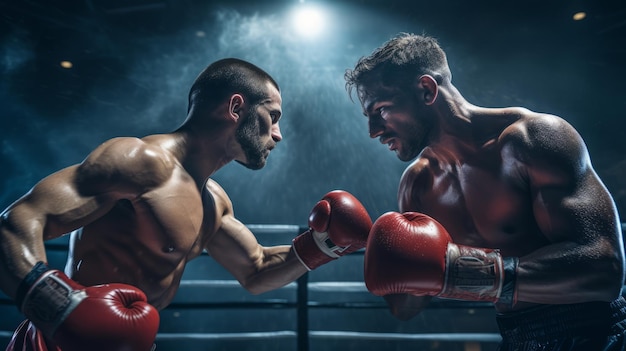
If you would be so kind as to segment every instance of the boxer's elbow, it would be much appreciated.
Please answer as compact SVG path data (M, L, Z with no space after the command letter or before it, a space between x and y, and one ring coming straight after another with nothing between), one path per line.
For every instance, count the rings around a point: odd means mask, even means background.
M623 289L625 281L625 272L624 263L623 259L613 259L607 264L609 267L607 274L605 276L606 285L608 286L607 293L604 300L612 301L621 296Z
M625 265L624 254L622 250L617 249L613 251L606 251L611 253L607 255L603 261L602 260L604 266L602 278L605 282L607 294L605 298L607 300L612 301L618 297L621 296L625 281L626 268Z
M253 295L259 295L266 292L272 290L260 284L246 283L241 283L242 287L249 293Z
M590 270L585 286L592 287L588 290L588 294L596 296L588 296L587 299L611 302L620 296L621 296L624 285L625 276L624 263L623 258L619 255L612 255L604 257L606 258L597 261L597 264L593 265L594 269Z
M596 287L598 286L605 287L602 289L597 289L586 298L586 300L602 301L611 302L621 296L624 284L623 281L616 281L615 279L607 280L597 283Z
M277 281L272 279L268 279L263 277L251 277L247 279L239 281L242 287L248 292L253 295L259 295L271 291L278 289L286 285L289 282Z

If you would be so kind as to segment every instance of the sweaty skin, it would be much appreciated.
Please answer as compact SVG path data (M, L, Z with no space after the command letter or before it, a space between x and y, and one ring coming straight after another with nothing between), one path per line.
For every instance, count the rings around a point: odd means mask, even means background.
M3 212L0 223L0 283L5 293L13 298L19 283L37 261L46 261L44 241L72 232L66 274L83 285L117 282L134 285L145 292L150 303L161 310L169 304L176 292L186 263L206 251L235 276L244 287L255 294L280 287L294 280L307 271L288 246L262 247L249 230L234 217L232 203L223 189L209 177L218 169L232 160L258 168L262 167L270 152L282 138L278 123L281 113L281 98L278 89L267 83L267 98L250 113L245 98L236 94L217 111L212 123L194 115L204 112L191 110L187 122L175 132L138 138L114 138L97 147L82 163L65 168L45 178ZM257 119L248 127L253 152L241 146L242 142L235 137L235 129L249 117Z
M425 213L436 219L447 229L455 243L484 248L499 248L503 256L519 256L516 290L518 303L512 308L496 304L498 312L520 309L538 304L558 304L591 301L612 301L620 295L624 274L624 255L620 224L613 200L592 167L586 147L581 137L569 123L556 116L536 113L523 108L483 108L468 103L450 83L437 84L434 78L424 75L415 85L414 94L402 92L391 94L386 90L375 87L359 87L359 98L369 123L371 138L378 138L403 160L413 160L402 175L398 192L399 210ZM406 320L419 312L431 298L403 295L390 295L385 297L393 314Z

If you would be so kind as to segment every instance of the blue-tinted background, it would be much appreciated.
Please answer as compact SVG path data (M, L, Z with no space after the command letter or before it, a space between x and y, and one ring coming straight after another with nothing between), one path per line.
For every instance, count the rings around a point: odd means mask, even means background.
M287 243L304 228L310 209L318 199L331 189L344 189L356 194L374 217L396 208L397 181L407 164L400 161L379 142L368 137L366 120L344 89L343 71L398 32L424 33L437 37L447 53L456 85L472 104L491 107L518 106L558 115L572 123L585 138L596 169L615 198L622 218L626 218L626 119L626 2L605 0L473 0L338 0L316 1L278 0L244 1L155 0L0 0L0 208L6 207L47 174L80 161L101 142L114 136L140 136L174 130L185 119L188 89L198 73L212 61L226 57L239 57L257 64L274 76L282 88L284 117L281 123L284 138L263 170L253 172L233 162L213 176L231 195L237 216L246 224L290 224L287 230L255 230L262 245ZM227 272L205 255L189 264L174 304L162 312L157 350L296 350L295 331L304 320L310 333L309 350L488 350L495 350L498 336L491 306L434 306L408 322L397 321L385 310L383 300L368 293L363 284L363 255L358 253L308 273L308 318L295 310L296 289L293 285L254 297L242 289ZM302 36L294 27L292 12L306 5L317 5L327 14L317 37ZM23 317L6 297L0 296L0 343L4 346ZM49 250L50 264L61 269L67 252L63 244ZM586 10L587 18L574 22L573 13ZM58 65L64 59L74 63L70 70ZM236 304L264 302L264 308ZM270 336L245 333L280 331Z
M398 178L406 165L375 140L370 139L358 103L352 102L344 89L343 73L359 59L399 31L423 33L437 37L449 56L455 84L472 104L494 107L517 105L562 116L576 126L587 141L595 167L616 199L621 213L626 210L625 143L626 7L623 2L603 0L569 1L400 1L396 0L290 1L110 0L73 0L3 1L0 6L0 102L0 144L0 207L6 207L42 177L62 167L81 161L90 150L109 137L128 135L138 136L174 130L185 118L187 90L198 73L210 62L225 57L237 57L252 61L273 75L281 86L284 100L283 141L273 153L265 169L253 172L236 164L228 165L213 176L231 195L237 216L245 223L270 223L305 224L311 206L330 189L346 189L360 198L374 217L395 208ZM292 27L291 11L306 4L321 6L327 15L322 33L316 38L303 37ZM573 13L587 10L587 19L574 22ZM73 61L73 69L58 66L61 60Z

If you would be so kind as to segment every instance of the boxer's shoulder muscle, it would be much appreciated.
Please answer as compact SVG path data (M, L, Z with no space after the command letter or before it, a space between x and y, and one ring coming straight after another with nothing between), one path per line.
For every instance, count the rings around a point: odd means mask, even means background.
M535 113L529 112L525 117L514 123L504 130L499 139L500 145L510 145L523 152L518 154L527 159L536 159L537 155L541 159L548 157L578 156L582 153L586 152L582 138L570 123L560 117L552 115Z
M79 166L76 172L76 182L82 192L88 193L117 192L128 192L132 195L146 192L161 185L171 177L176 165L174 158L167 152L158 146L147 143L137 138L121 137L108 140L96 148Z
M424 156L420 156L409 165L404 171L401 177L398 192L399 207L401 212L410 211L419 211L420 209L419 200L424 190L432 188L433 177L431 172L432 162L437 163L436 161Z

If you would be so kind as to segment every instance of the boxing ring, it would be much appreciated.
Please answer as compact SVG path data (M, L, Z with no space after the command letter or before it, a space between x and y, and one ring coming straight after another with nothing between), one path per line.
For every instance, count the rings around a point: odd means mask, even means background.
M180 288L173 302L161 312L161 323L156 343L158 351L181 350L235 350L239 351L288 350L308 351L323 350L449 350L475 351L494 350L500 339L494 317L495 312L490 304L436 299L419 315L408 321L397 320L389 312L382 298L369 294L363 282L363 249L312 271L285 287L259 295L253 295L244 290L233 277L206 254L190 262L186 268ZM287 244L306 228L290 225L248 225L263 246ZM3 347L8 343L14 329L23 318L9 299L0 294L1 321L0 326L0 337ZM46 243L49 264L56 268L63 268L67 252L67 236Z

